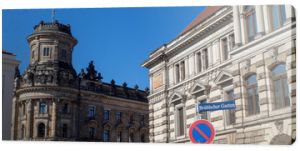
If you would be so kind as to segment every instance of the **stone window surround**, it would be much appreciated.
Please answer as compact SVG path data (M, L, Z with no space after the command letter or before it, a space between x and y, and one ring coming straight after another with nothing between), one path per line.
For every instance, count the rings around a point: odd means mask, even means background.
M223 120L224 124L224 128L227 129L233 128L233 125L235 125L235 123L230 125L227 125L227 117L228 119L226 112L227 111L229 110L223 110L223 116L226 118L222 118L226 120ZM224 101L226 101L225 98L225 93L232 90L234 93L234 86L232 85L224 87L222 87L223 89L222 88L223 92L222 99Z
M196 98L196 102L195 106L197 107L197 106L201 101L206 100L206 103L209 103L210 101L208 95L209 94L204 94L204 95L197 97ZM207 118L206 120L209 121L211 120L210 115L210 111L208 111L206 112ZM197 118L199 115L198 110L197 108L196 114Z
M174 105L175 115L175 129L178 131L175 131L175 138L178 139L182 139L186 137L186 126L183 127L183 133L184 131L183 135L179 136L178 137L179 129L178 127L179 123L179 115L178 111L181 107L183 110L183 125L187 124L186 123L186 115L185 104L182 102L180 103L175 106Z
M282 108L274 110L273 109L272 103L269 103L268 108L269 106L269 112L270 116L280 115L288 113L292 113L292 108L291 110L292 104L289 104L291 105L283 108ZM287 63L282 61L278 61L274 63L267 66L266 67L266 68L268 72L266 72L266 77L270 77L272 75L270 75L273 68L280 64L285 64ZM272 91L270 91L272 89L269 84L267 87L268 91L269 90L268 96L272 96L274 95ZM289 94L290 100L291 102L292 100L292 99ZM272 79L268 79L270 80L271 83L272 81ZM288 70L286 68L286 74ZM290 85L290 83L287 84ZM273 101L272 99L271 101Z

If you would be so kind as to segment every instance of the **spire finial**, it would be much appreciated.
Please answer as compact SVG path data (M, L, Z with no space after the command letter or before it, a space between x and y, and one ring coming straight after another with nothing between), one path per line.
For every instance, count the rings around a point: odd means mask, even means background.
M55 9L52 9L52 22L53 24L55 20L55 16L56 14Z

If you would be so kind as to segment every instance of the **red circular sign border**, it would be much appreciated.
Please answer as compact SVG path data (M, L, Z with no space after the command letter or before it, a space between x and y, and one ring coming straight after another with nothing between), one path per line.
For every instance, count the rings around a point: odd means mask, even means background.
M192 137L192 133L193 127L194 127L198 124L206 124L210 129L212 133L211 137L209 139L206 143L202 143L205 144L210 144L213 140L215 136L215 130L213 126L209 121L205 120L199 120L195 121L190 127L189 130L189 135L190 139L192 142L192 143L196 144L200 144L199 142L195 141L196 140Z

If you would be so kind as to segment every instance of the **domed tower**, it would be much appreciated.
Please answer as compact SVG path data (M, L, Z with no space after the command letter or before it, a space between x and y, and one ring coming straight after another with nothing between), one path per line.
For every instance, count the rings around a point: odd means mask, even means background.
M24 79L26 80L27 84L31 86L36 85L73 85L76 75L76 73L72 65L72 52L74 47L77 43L77 40L73 37L71 33L71 29L70 25L66 25L62 24L57 21L52 22L48 23L42 21L34 27L34 32L27 38L30 48L30 63L26 71Z
M13 102L13 114L12 118L13 122L12 129L12 139L35 140L66 140L77 137L77 129L76 124L77 118L77 114L73 114L78 108L77 98L78 90L78 85L76 73L72 65L72 54L74 46L77 44L77 40L72 36L70 25L65 25L55 21L48 23L42 21L34 27L34 32L27 38L30 48L30 63L23 75L17 75L15 78L15 88Z

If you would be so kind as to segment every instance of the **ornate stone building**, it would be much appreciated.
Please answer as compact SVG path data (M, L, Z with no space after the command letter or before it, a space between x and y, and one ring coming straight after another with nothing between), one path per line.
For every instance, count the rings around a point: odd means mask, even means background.
M48 140L71 141L96 141L119 142L148 142L148 110L147 91L139 90L137 85L133 88L128 88L126 82L121 86L115 84L114 80L109 83L102 82L102 76L95 69L92 61L86 69L86 72L83 70L77 75L72 65L72 53L77 41L72 35L70 25L65 25L55 21L50 23L41 22L34 27L34 32L27 38L30 48L30 63L23 75L16 74L15 79L15 86L13 102L12 129L11 139L16 140Z
M208 7L177 37L172 41L163 45L153 52L145 62L143 66L149 69L150 80L149 111L150 142L189 142L189 127L196 119L205 119L211 122L217 131L213 143L244 144L291 144L296 138L296 41L296 26L294 10L291 5L260 5L258 6L222 6ZM209 102L221 102L235 99L236 110L222 110L203 112L197 112L197 104Z

